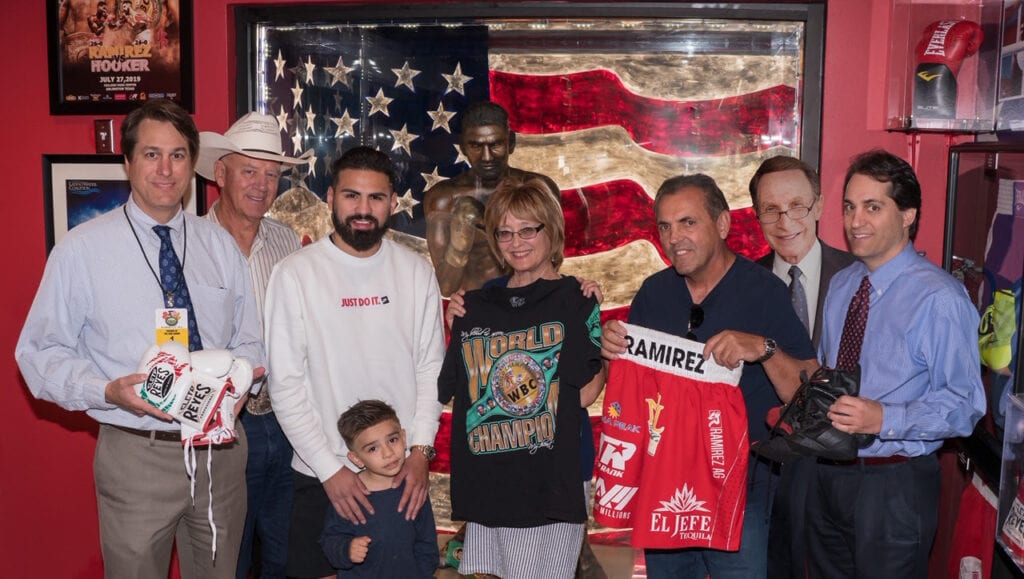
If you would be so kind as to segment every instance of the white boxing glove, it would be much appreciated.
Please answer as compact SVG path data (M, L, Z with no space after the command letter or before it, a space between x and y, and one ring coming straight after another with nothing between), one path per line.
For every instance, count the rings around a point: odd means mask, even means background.
M170 341L161 346L153 345L144 353L138 372L147 374L147 378L139 387L138 395L148 403L162 411L174 415L182 396L191 388L193 380L190 362L190 354L186 346L178 342Z
M204 446L210 444L225 444L235 440L235 405L244 393L248 391L252 380L252 366L244 359L234 359L228 350L203 350L192 353L192 365L195 397L190 398L191 404L183 400L182 442L190 440L193 446Z

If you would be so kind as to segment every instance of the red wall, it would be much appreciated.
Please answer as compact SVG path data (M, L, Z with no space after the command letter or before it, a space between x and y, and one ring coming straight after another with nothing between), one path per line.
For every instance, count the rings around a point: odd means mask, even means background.
M0 120L4 142L2 150L8 180L0 199L0 212L7 224L0 233L7 270L0 321L0 417L3 428L0 445L0 554L5 576L98 577L102 574L91 467L95 429L91 419L30 398L12 357L15 343L44 267L45 257L41 153L93 153L92 117L56 117L48 115L48 85L45 16L45 3L39 0L8 5L0 19L4 82L0 94ZM851 156L870 147L883 147L909 159L907 138L881 131L882 53L870 54L869 47L883 51L885 44L884 0L830 0L828 15L822 155L823 188L827 196L821 234L833 244L843 245L838 196L846 164ZM234 100L233 40L229 31L229 8L238 0L195 0L196 101L195 119L200 129L224 130L230 122ZM942 245L946 138L938 136L922 137L916 165L926 195L918 246L938 261Z

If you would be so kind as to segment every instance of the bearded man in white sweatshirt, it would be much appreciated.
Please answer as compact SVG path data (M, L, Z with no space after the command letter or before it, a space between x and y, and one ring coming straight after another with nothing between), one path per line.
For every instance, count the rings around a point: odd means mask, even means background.
M441 410L437 397L437 378L445 351L440 294L433 270L428 260L382 237L396 204L394 168L386 155L367 147L357 147L345 153L332 165L333 184L327 195L336 232L278 262L268 286L265 325L271 399L283 430L294 448L295 494L290 533L288 576L293 577L325 577L335 573L317 544L328 503L346 520L362 524L373 510L335 423L343 411L361 399L382 399L396 409L411 452L394 484L406 486L398 507L408 520L414 518L428 496L428 469Z

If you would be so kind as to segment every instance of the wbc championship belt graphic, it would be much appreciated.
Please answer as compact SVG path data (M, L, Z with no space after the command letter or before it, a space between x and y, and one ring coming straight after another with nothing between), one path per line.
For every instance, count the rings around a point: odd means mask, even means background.
M477 329L461 336L463 356L469 382L470 403L466 411L466 436L472 454L504 453L523 449L533 452L540 448L551 448L554 442L559 382L557 369L564 338L564 328L561 323L552 322L522 330L499 332Z
M480 424L496 416L523 418L534 414L545 405L548 400L552 380L557 368L557 359L560 349L560 345L545 351L539 352L511 351L505 353L493 363L484 393L467 412L467 430L471 430Z

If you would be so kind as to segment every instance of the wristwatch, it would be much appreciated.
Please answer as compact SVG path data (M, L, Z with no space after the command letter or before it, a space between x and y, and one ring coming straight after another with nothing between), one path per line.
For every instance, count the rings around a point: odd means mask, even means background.
M437 453L434 447L429 445L414 445L410 446L410 450L415 451L417 450L423 453L429 463L435 459Z
M775 340L771 338L764 338L764 353L761 357L756 360L756 363L762 363L766 361L772 357L775 353L777 348L777 344Z

